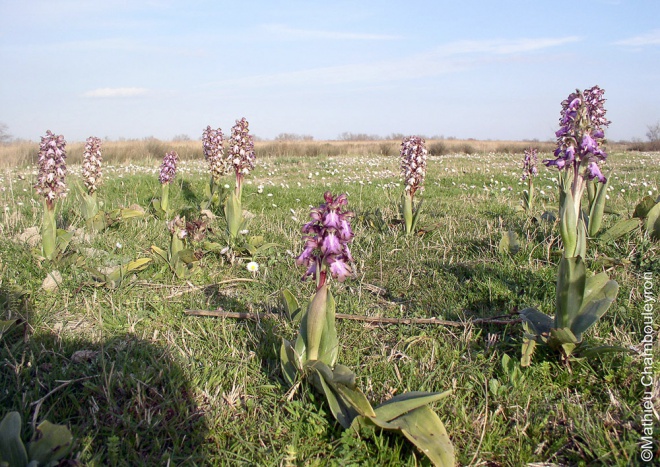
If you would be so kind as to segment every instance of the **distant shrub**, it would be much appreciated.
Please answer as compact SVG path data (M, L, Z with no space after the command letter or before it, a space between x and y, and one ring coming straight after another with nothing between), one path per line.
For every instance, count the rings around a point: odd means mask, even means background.
M474 147L474 146L468 143L463 143L457 147L457 152L467 154L473 154L477 152Z
M382 141L384 142L379 143L379 146L380 154L384 156L392 156L398 153L398 147L396 143L388 142Z
M627 147L627 151L653 152L660 151L660 140L657 141L649 141L645 142L639 141L631 142Z
M446 155L450 153L449 149L446 143L442 141L437 141L428 145L428 154L432 156L439 156Z

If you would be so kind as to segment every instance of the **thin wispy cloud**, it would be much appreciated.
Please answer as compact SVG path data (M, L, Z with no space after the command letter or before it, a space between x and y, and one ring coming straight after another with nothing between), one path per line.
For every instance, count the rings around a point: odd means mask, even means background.
M255 75L209 83L211 87L220 86L231 88L254 88L280 86L300 86L308 84L321 85L332 85L352 83L382 83L444 75L475 68L497 61L515 59L523 54L561 46L581 40L576 36L558 38L522 39L507 40L459 41L445 44L429 51L395 59L362 63L332 66L268 74Z
M100 88L88 91L83 93L83 97L90 98L120 98L144 96L149 92L146 88L134 87L122 87L120 88Z
M401 36L380 34L365 33L338 31L313 30L292 28L279 24L269 24L262 27L265 31L274 35L281 39L317 39L340 40L354 40L371 41L392 40L401 39Z
M561 46L582 40L577 36L566 36L568 37L550 38L530 38L508 39L472 40L456 41L439 47L435 50L440 54L447 55L483 54L485 53L503 55L531 52L549 48Z
M638 47L660 45L660 28L652 31L645 34L639 35L618 41L613 44L623 46Z

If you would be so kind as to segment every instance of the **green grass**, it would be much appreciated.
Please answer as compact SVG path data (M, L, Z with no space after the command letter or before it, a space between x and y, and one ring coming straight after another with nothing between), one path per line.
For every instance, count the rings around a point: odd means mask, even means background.
M500 154L431 157L418 236L405 237L395 221L400 190L397 158L360 154L354 156L301 158L286 156L262 159L244 187L243 208L256 215L247 228L280 247L256 259L261 268L255 277L245 269L250 257L231 262L211 252L204 255L194 276L180 280L156 262L117 288L98 287L80 262L58 266L64 280L57 292L47 293L39 288L53 266L39 263L18 235L41 222L41 202L33 191L34 168L19 167L0 173L0 272L0 318L21 316L26 322L2 336L0 343L0 415L15 409L24 417L24 438L30 437L32 417L67 424L77 440L69 457L85 465L412 465L427 460L401 437L380 433L358 438L337 425L322 397L306 384L289 394L279 371L278 354L282 337L290 339L297 330L283 318L256 322L186 316L185 309L223 309L228 311L281 312L277 294L286 287L304 302L314 285L298 280L304 271L294 265L294 256L301 252L300 226L308 220L309 206L321 203L323 191L348 192L356 236L350 248L356 260L356 278L333 286L339 312L384 317L437 317L453 320L499 316L530 305L552 315L557 261L557 229L549 223L530 224L516 208L520 203L518 174L522 156ZM341 320L337 325L341 346L338 360L356 371L360 387L375 404L402 392L455 390L453 396L434 406L450 434L460 464L517 466L537 462L577 465L629 465L638 463L643 363L636 353L609 354L594 360L574 360L567 368L556 355L540 349L520 380L513 380L501 365L503 354L520 359L521 325L469 325L463 328L422 325L371 325ZM589 264L603 255L630 261L608 272L621 286L616 303L586 337L589 341L627 347L639 345L642 335L642 273L650 271L660 277L659 246L632 234L616 242L589 244ZM101 268L150 255L151 244L166 249L170 237L164 222L149 214L88 237L79 231L73 244L89 267ZM660 180L660 154L610 155L614 172L610 201L626 218L649 189L657 197ZM99 194L107 210L136 203L146 209L160 192L154 167L124 165L105 168L105 182ZM170 205L190 220L196 217L207 177L203 163L185 162L170 192ZM556 211L555 171L542 169L537 184L537 204ZM84 227L73 191L61 205L58 217L60 227L72 229ZM523 248L513 257L498 254L500 235L509 228L517 232ZM220 216L210 224L211 236L221 240L225 222ZM379 229L373 221L378 208L384 220ZM491 380L497 380L504 390L490 391ZM384 289L383 295L374 294L372 285Z

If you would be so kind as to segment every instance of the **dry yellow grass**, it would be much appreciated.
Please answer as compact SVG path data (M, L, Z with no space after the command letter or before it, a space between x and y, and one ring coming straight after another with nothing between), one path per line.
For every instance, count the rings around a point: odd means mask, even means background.
M314 157L352 155L395 155L399 153L400 140L354 141L332 141L260 141L255 143L255 149L258 157ZM151 139L123 141L103 141L102 151L105 162L109 164L116 164L132 162L160 161L167 151L175 150L183 160L203 158L201 141L162 141L151 137ZM553 142L515 141L493 140L469 140L446 139L442 140L426 140L430 154L437 155L462 153L471 154L506 153L522 153L526 148L535 147L542 153L552 152L555 147ZM20 142L0 145L0 168L4 168L31 165L36 163L39 146L37 142ZM84 150L84 142L69 142L67 146L68 163L81 163ZM609 151L622 151L628 149L624 144L610 144Z

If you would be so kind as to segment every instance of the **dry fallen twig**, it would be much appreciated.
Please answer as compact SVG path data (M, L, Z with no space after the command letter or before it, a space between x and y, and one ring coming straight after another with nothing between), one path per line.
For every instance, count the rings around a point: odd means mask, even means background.
M498 316L490 318L481 318L463 321L457 321L443 320L435 318L399 318L373 317L338 313L334 316L338 319L358 321L376 324L429 324L456 327L463 327L476 324L510 324L522 322L520 318L507 318L509 315ZM185 313L192 316L201 316L240 319L245 319L254 321L258 321L266 319L275 319L282 315L271 313L232 312L218 309L216 310L185 310Z

